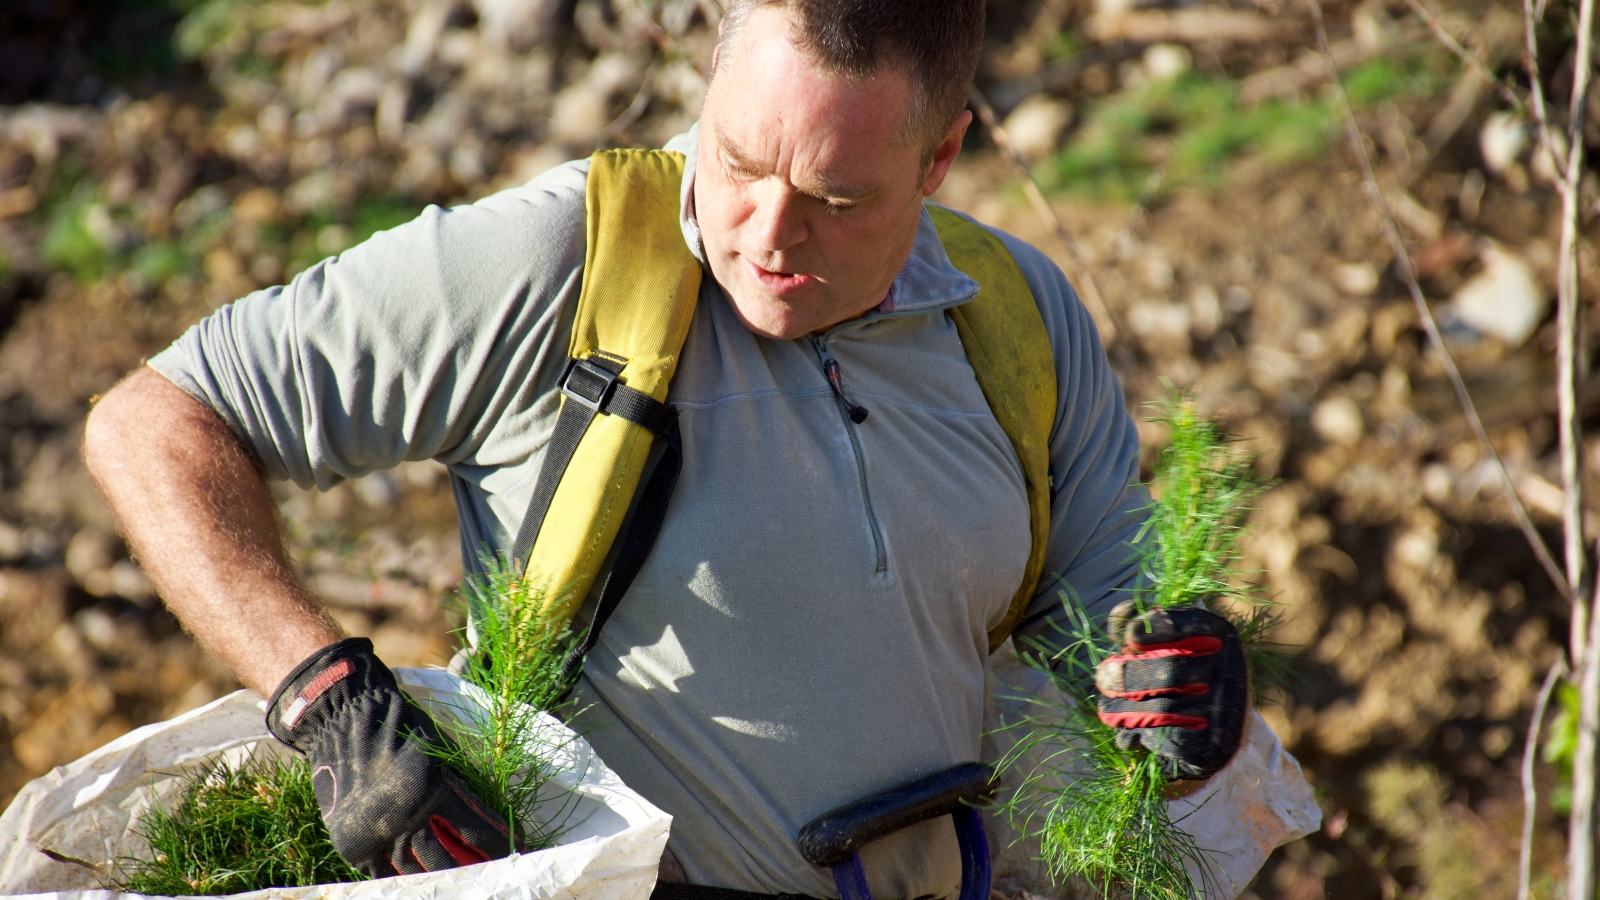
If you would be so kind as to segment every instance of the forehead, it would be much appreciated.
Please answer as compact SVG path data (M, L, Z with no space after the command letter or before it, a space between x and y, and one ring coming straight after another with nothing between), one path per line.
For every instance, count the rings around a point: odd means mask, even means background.
M794 19L782 9L766 7L753 12L730 48L731 57L721 62L707 99L704 116L719 140L748 155L782 166L825 167L836 172L863 175L882 166L898 167L908 153L914 162L918 155L905 136L912 103L911 79L901 67L885 66L868 79L852 80L831 72L793 41Z

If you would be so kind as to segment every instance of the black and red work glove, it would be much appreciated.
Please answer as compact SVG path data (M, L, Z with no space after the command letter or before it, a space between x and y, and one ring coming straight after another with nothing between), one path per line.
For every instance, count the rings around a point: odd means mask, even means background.
M1233 758L1241 743L1248 707L1249 680L1242 646L1235 628L1228 620L1197 605L1158 609L1139 615L1135 601L1123 601L1108 616L1108 634L1123 641L1123 651L1103 660L1096 669L1099 720L1117 729L1117 743L1125 749L1143 748L1159 757L1163 772L1169 779L1206 779L1221 769Z
M277 688L268 706L267 725L274 736L309 758L317 801L336 851L357 870L372 878L419 873L481 862L509 855L512 845L507 824L437 759L425 752L424 742L440 746L445 740L426 714L412 706L400 691L391 671L375 656L369 639L353 638L328 645L300 664Z

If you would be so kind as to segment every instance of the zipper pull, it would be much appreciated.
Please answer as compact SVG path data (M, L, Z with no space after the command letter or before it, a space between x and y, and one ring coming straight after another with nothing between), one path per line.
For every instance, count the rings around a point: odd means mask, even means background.
M845 408L851 422L859 425L867 419L869 412L865 407L855 405L848 399L843 390L841 369L837 361L830 354L824 363L824 371L833 391Z

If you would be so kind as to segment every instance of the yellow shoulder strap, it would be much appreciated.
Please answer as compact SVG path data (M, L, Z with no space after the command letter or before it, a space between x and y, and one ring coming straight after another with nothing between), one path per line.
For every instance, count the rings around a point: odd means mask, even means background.
M693 316L702 270L685 243L679 223L679 192L685 161L681 154L654 150L611 150L593 155L586 186L587 248L585 268L568 354L573 361L601 357L613 363L624 359L618 381L664 403ZM557 605L556 615L568 620L587 595L619 531L650 456L652 432L618 415L595 415L559 481L529 553L524 577ZM562 396L563 407L573 402L572 396Z
M574 360L601 358L621 366L618 381L663 403L693 316L702 270L684 242L678 220L684 157L667 151L614 150L593 155L586 190L588 255L568 355ZM984 395L1022 462L1030 511L1031 549L1023 580L1002 623L990 633L991 652L1004 642L1028 607L1042 571L1050 508L1048 443L1057 405L1052 349L1029 286L1007 250L990 232L945 209L928 207L953 264L980 284L979 295L950 312ZM589 424L558 483L529 554L525 577L557 603L556 615L569 619L589 592L616 538L650 456L651 432L619 415L596 415Z
M1022 465L1030 512L1031 548L1023 579L1003 622L989 634L991 653L1005 641L1026 611L1042 573L1050 516L1049 440L1057 408L1057 387L1052 349L1043 321L1030 288L1010 253L993 233L948 210L930 204L929 211L952 263L981 286L977 297L950 310L969 361L993 414L1011 441Z

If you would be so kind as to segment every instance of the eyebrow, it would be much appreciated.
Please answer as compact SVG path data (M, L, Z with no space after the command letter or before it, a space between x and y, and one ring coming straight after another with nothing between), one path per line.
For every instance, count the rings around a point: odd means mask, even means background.
M825 173L819 173L816 178L806 185L797 185L805 194L821 198L859 201L876 192L876 188L866 188L848 183L834 178ZM738 167L751 171L759 171L760 167L752 159L750 155L724 133L719 130L717 135L719 144L722 150Z

